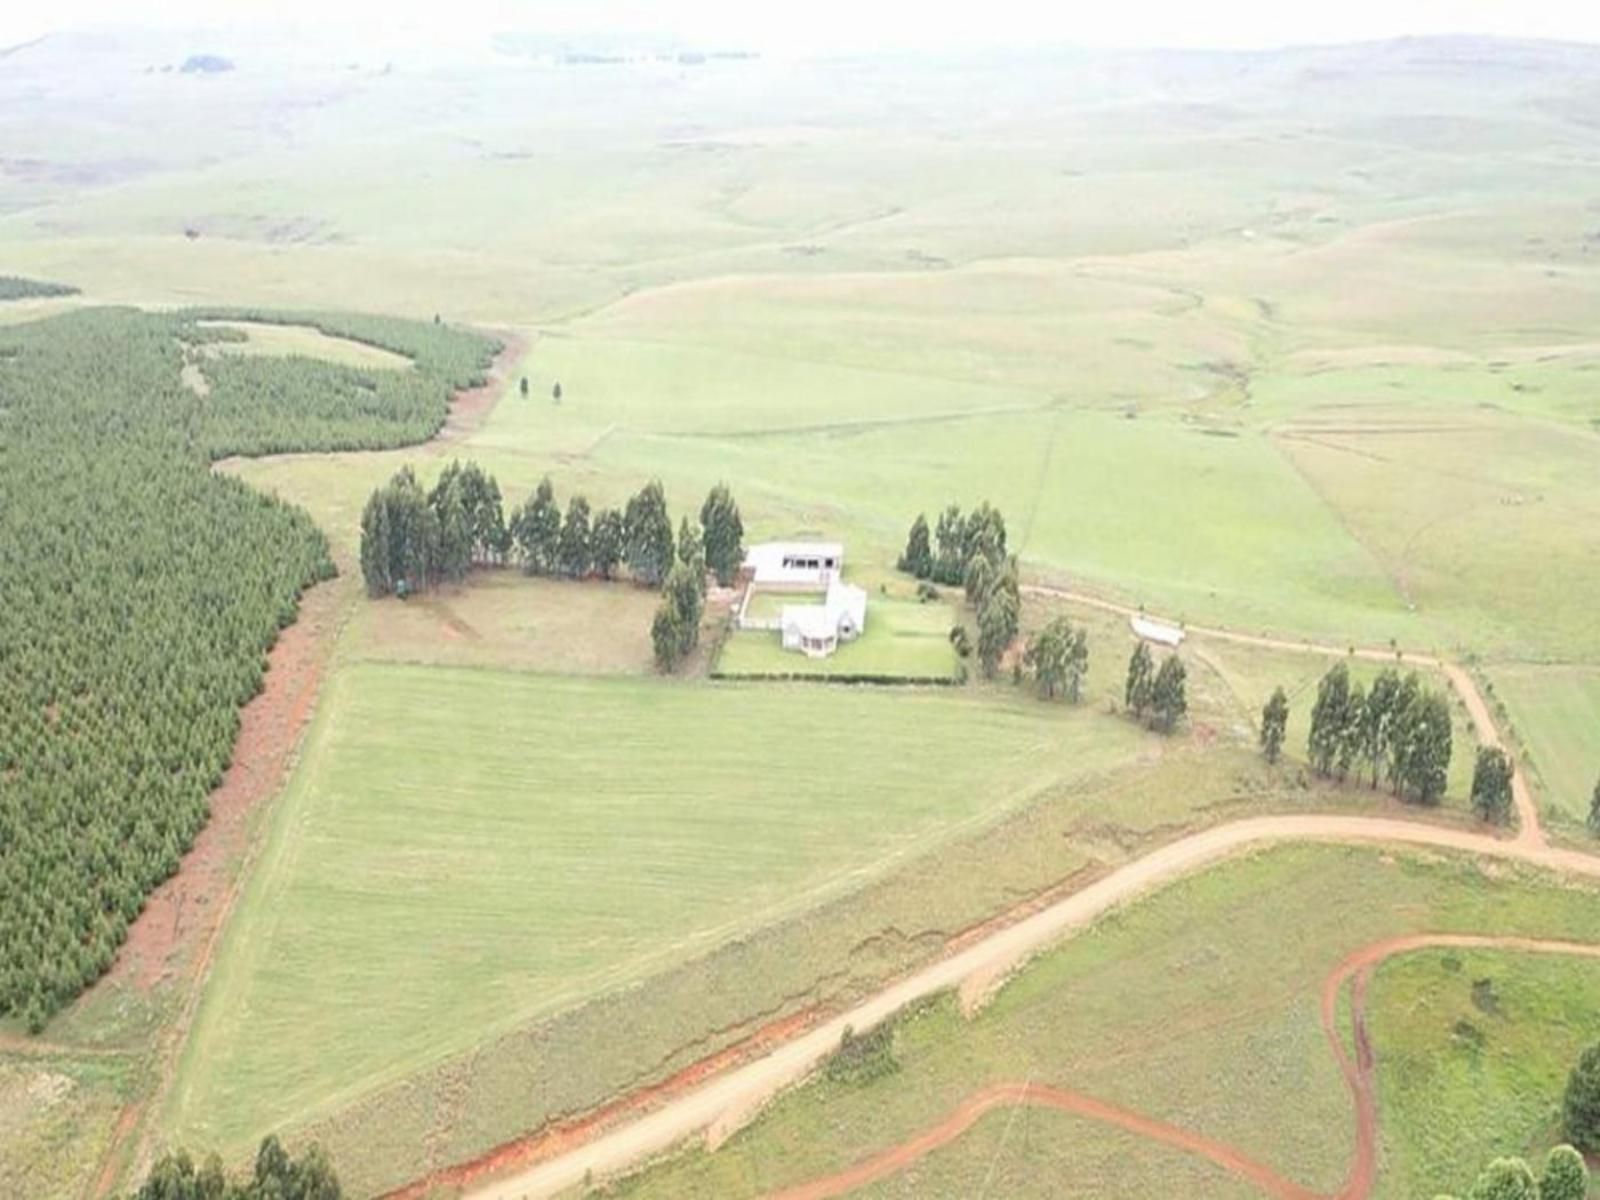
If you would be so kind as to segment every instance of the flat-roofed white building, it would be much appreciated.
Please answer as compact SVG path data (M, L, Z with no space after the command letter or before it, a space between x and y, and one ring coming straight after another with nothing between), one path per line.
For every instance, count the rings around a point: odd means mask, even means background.
M1133 632L1140 638L1160 645L1177 648L1185 638L1185 632L1180 627L1148 617L1142 614L1136 614L1129 619Z
M824 588L841 573L843 566L843 545L835 542L772 542L750 546L746 552L745 567L751 572L754 585L766 589L809 589Z

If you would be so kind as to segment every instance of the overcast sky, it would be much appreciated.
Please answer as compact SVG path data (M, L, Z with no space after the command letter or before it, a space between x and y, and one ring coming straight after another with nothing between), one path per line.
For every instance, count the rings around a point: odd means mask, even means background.
M1056 43L1104 46L1268 47L1286 44L1349 41L1413 34L1466 32L1600 42L1600 4L1593 0L1210 0L987 0L978 4L899 0L807 0L799 4L768 0L498 0L107 0L0 0L0 46L54 31L108 24L206 25L267 20L358 25L370 19L392 34L400 27L461 40L502 28L572 32L612 29L674 32L690 38L776 51Z

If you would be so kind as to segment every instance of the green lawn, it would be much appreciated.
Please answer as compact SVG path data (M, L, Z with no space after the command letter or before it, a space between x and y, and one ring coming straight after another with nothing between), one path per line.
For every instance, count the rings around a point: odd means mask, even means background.
M1516 729L1532 754L1541 802L1561 820L1576 826L1586 820L1600 776L1600 667L1497 665L1488 668L1496 697L1504 702Z
M559 677L463 669L354 664L333 675L292 787L276 808L270 842L234 918L183 1065L167 1127L186 1144L239 1150L269 1128L315 1117L373 1087L523 1021L655 972L860 884L956 832L992 821L1054 787L1130 759L1144 739L1135 729L1088 712L939 691L921 693Z
M746 611L746 616L756 620L777 620L781 617L783 608L789 605L821 604L825 598L825 592L783 592L764 590L757 590L750 598Z
M1478 1170L1494 1158L1514 1153L1534 1159L1560 1139L1559 1108L1567 1076L1580 1053L1600 1037L1600 961L1506 952L1437 950L1392 959L1379 968L1369 993L1369 1023L1379 1066L1380 1099L1384 1116L1385 1179L1382 1195L1400 1198L1446 1193L1465 1196Z
M901 1023L895 1036L899 1072L867 1086L817 1081L787 1095L715 1154L692 1149L620 1189L627 1197L755 1196L842 1168L925 1129L986 1082L1027 1079L1069 1087L1225 1141L1310 1189L1331 1193L1342 1183L1354 1141L1349 1098L1318 1022L1320 983L1347 953L1381 938L1408 931L1515 932L1585 940L1600 926L1600 892L1552 887L1546 878L1511 872L1492 881L1470 863L1447 858L1324 846L1266 850L1178 883L1105 919L1025 969L975 1020L963 1020L948 997ZM1041 1114L1021 1114L1010 1138L999 1139L1005 1112L911 1169L862 1193L873 1197L969 1197L978 1178L996 1195L1051 1195L1067 1123ZM1151 1149L1154 1172L1139 1166L1142 1195L1243 1195L1194 1161ZM1562 1030L1562 1040L1540 1056L1552 1062L1572 1038L1593 1037L1593 974L1585 1001L1574 975L1541 1006L1538 1028ZM1463 1165L1454 1142L1381 1178L1381 1196L1415 1197L1417 1176L1452 1173ZM1128 1139L1100 1125L1072 1122L1073 1158L1106 1162ZM1384 1108L1383 1161L1410 1136L1412 1115ZM1093 1194L1091 1182L1068 1167L1064 1194ZM1400 1032L1383 1006L1382 1046L1392 1048ZM1468 1123L1477 1113L1471 1106L1429 1119ZM1529 1086L1520 1100L1549 1106L1556 1097ZM1512 1146L1531 1129L1485 1135ZM1407 1034L1403 1051L1434 1044L1433 1021L1419 1046ZM1530 989L1503 988L1509 999L1533 995Z
M957 678L962 664L948 638L957 613L944 603L921 603L869 593L866 623L862 635L823 659L783 649L780 632L737 630L730 634L713 669L717 677L878 677L888 680L911 679L949 681Z

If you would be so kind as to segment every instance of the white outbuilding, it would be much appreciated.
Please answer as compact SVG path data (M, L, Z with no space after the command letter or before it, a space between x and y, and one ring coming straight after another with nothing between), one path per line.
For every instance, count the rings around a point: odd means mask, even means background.
M745 567L752 575L752 581L756 587L774 590L788 589L809 590L827 587L843 570L843 545L835 542L772 542L750 546L746 552Z
M1129 621L1136 636L1144 640L1175 649L1180 646L1185 637L1183 628L1150 618L1142 614L1134 614Z

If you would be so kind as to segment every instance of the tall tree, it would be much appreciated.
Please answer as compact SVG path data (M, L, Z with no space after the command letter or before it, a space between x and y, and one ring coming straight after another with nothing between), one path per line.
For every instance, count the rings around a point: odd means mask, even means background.
M1262 710L1260 745L1268 763L1277 763L1285 736L1289 709L1287 697L1282 686L1276 688Z
M1572 1145L1558 1145L1549 1150L1539 1182L1539 1200L1585 1200L1589 1193L1589 1172L1582 1156Z
M1351 685L1348 691L1343 711L1339 719L1339 732L1335 765L1335 773L1340 782L1347 778L1351 768L1361 756L1363 727L1366 707L1366 695L1359 682Z
M1154 672L1153 660L1148 644L1141 640L1137 644L1130 658L1126 677L1124 703L1136 716L1142 718L1151 701Z
M1042 697L1050 700L1066 692L1073 632L1069 619L1060 615L1049 622L1031 638L1024 654L1024 663L1031 673Z
M1348 665L1340 660L1319 681L1316 700L1312 709L1307 750L1312 770L1325 777L1332 774L1345 740L1345 727L1349 711L1350 683Z
M657 664L662 671L670 672L691 653L698 642L703 611L705 588L705 566L697 553L692 561L675 563L665 580L660 604L652 624L651 636Z
M743 539L744 529L739 508L726 484L718 482L711 490L702 506L700 516L706 565L715 575L720 586L730 586L743 563L744 553Z
M623 517L616 509L607 508L599 511L593 518L590 539L593 570L603 579L610 580L623 556Z
M375 597L390 594L395 588L391 565L391 536L388 525L389 507L384 488L379 488L372 492L364 508L361 521L360 562L368 594Z
M590 507L586 498L579 494L569 502L567 514L559 537L556 556L557 566L561 573L573 579L581 579L590 572L593 561L590 520Z
M674 562L674 539L663 488L659 481L652 481L628 501L623 518L624 544L624 558L635 580L648 586L660 586Z
M1361 749L1360 756L1370 773L1370 786L1376 788L1379 778L1386 768L1390 753L1396 705L1401 688L1399 672L1391 667L1382 670L1374 680L1361 715L1359 738Z
M1591 800L1591 805L1587 820L1587 826L1591 834L1600 838L1600 781L1597 781Z
M969 602L980 608L986 599L991 585L995 577L995 569L990 560L980 555L975 555L966 562L964 581L965 591Z
M432 507L437 519L439 534L437 570L440 577L451 582L459 582L465 578L472 562L474 537L472 521L462 497L462 488L459 475L437 493L438 501Z
M1187 713L1186 686L1186 667L1175 652L1165 658L1155 676L1151 689L1150 705L1155 726L1163 732L1170 734Z
M964 572L966 561L963 551L965 528L959 506L950 505L939 516L935 532L937 555L934 566L933 576L938 582L957 587L964 582Z
M699 529L691 524L686 514L681 520L677 536L677 549L678 561L688 565L698 563L703 574L705 563L704 547Z
M1468 1200L1540 1200L1538 1184L1528 1164L1520 1158L1501 1158L1493 1161L1479 1176L1468 1195Z
M996 673L1006 650L1015 638L1020 618L1020 611L1016 591L997 585L991 589L979 612L978 649L979 659L986 677L992 678Z
M534 494L525 504L515 524L514 534L525 571L530 574L545 575L554 573L562 519L560 507L555 500L553 486L548 475L539 484Z
M1512 813L1512 765L1506 753L1501 748L1485 746L1478 751L1471 787L1471 803L1474 811L1482 820L1495 824L1507 824Z
M1386 773L1394 794L1399 795L1404 786L1408 771L1408 763L1413 750L1412 742L1418 708L1422 695L1422 684L1416 672L1412 671L1403 678L1393 697L1386 738L1387 748L1387 760Z
M905 549L898 562L898 569L920 579L929 579L934 573L934 561L930 540L929 528L925 515L919 514L911 526Z
M961 558L964 564L978 555L986 559L996 568L1006 559L1007 537L1005 524L1002 514L985 500L961 522L960 543Z
M1563 1100L1563 1126L1566 1139L1581 1152L1590 1155L1600 1154L1600 1042L1584 1051L1570 1074Z
M1419 693L1404 711L1399 732L1403 743L1401 786L1405 794L1420 804L1436 805L1445 790L1452 751L1453 732L1448 701L1442 693L1431 689Z

